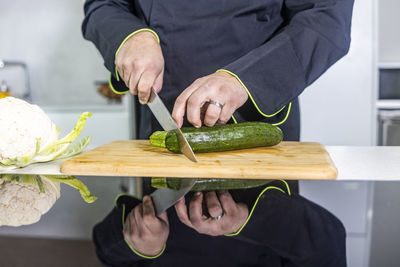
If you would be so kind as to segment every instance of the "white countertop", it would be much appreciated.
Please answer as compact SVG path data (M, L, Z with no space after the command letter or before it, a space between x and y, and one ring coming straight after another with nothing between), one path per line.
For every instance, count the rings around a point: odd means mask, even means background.
M338 170L338 175L337 180L377 181L400 181L400 146L325 146Z
M337 180L346 181L400 181L400 146L325 146L338 170L338 175ZM54 174L52 175L62 174L59 170L60 165L63 160L57 160L49 163L33 164L23 168L0 172L1 173L34 174Z

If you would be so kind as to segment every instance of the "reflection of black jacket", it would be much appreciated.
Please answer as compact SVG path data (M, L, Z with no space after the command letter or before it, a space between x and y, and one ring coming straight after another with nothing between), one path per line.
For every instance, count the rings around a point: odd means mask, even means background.
M297 98L300 93L348 51L350 40L350 29L353 0L194 0L87 0L85 7L85 18L82 28L85 37L93 42L102 54L106 67L112 74L111 81L114 88L120 92L128 91L122 82L116 81L114 59L115 53L126 36L139 29L151 28L159 35L165 62L164 84L160 95L171 112L176 97L197 78L214 72L219 69L224 69L237 75L248 90L249 100L233 114L237 121L263 121L279 124L284 133L284 140L299 140L300 118ZM172 208L169 212L171 231L165 253L156 260L142 260L130 250L122 239L121 228L123 203L126 208L125 214L139 202L129 197L119 198L117 207L95 228L94 237L99 257L108 265L119 266L315 266L345 266L344 229L340 222L325 210L295 194L290 197L277 190L268 190L258 204L252 219L240 234L235 237L211 237L198 234L179 222ZM138 138L147 138L152 131L160 128L145 105L137 105Z
M296 194L289 196L286 187L279 180L265 187L249 190L230 191L236 201L247 203L250 210L254 209L247 223L239 234L235 236L222 236L216 237L200 234L180 222L173 208L168 210L168 216L170 224L170 233L164 253L155 259L146 259L134 253L124 241L122 233L123 215L127 215L131 209L137 205L139 201L129 196L122 196L117 199L116 206L108 216L94 228L94 239L99 259L108 266L136 266L167 267L171 266L184 267L188 266L197 267L211 266L219 267L252 266L256 267L267 266L275 267L286 266L302 266L319 267L326 266L339 267L346 266L345 255L345 231L340 221L327 211L313 203ZM254 197L260 194L264 190L258 200Z

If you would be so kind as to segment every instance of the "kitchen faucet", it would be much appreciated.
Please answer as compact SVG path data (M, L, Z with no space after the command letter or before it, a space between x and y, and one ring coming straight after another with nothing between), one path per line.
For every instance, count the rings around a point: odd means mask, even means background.
M0 70L9 67L20 67L24 70L25 82L25 91L23 95L23 98L26 100L30 101L31 99L31 94L30 81L28 67L26 63L21 61L8 61L0 59Z

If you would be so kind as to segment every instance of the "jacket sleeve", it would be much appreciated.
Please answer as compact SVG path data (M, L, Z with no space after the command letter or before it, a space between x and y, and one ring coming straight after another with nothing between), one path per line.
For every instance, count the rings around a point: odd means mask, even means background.
M93 230L93 241L96 249L96 253L100 261L107 266L130 266L134 267L139 265L141 261L150 261L159 257L164 251L165 247L158 255L150 257L141 254L133 249L125 240L123 234L123 227L126 217L133 208L141 202L130 195L124 195L124 194L117 197L115 206L111 212L107 216L104 220L96 225Z
M245 224L238 232L227 236L246 242L267 247L283 258L284 263L283 266L310 266L341 267L346 266L346 257L345 242L346 236L344 226L336 217L326 210L321 207L297 194L289 195L276 188L269 190L264 190L260 195L257 202L255 203Z
M353 0L285 0L283 8L283 16L287 18L288 23L269 40L240 58L224 67L221 71L227 71L234 75L245 87L254 106L263 116L269 117L265 114L275 114L295 98L333 64L347 53L350 45L350 34Z
M141 15L136 11L133 5L134 1L124 0L88 0L85 2L84 9L85 17L82 26L82 30L84 38L93 42L104 58L104 64L111 73L115 73L115 68L114 61L116 52L125 39L133 33L141 29L147 29L148 27Z

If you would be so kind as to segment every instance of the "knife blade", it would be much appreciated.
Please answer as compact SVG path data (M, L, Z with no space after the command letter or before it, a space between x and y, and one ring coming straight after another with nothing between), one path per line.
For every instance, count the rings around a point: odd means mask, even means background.
M159 214L166 210L170 207L174 205L179 199L188 193L193 186L196 182L197 179L195 179L183 178L181 184L180 189L178 190L171 190L173 189L164 188L158 189L151 194L150 195L152 198L155 207L156 213L157 214Z
M197 159L193 151L188 142L167 109L161 99L152 88L150 98L147 104L150 109L164 130L168 131L172 130L176 130L177 137L180 150L186 157L192 161L197 162Z

